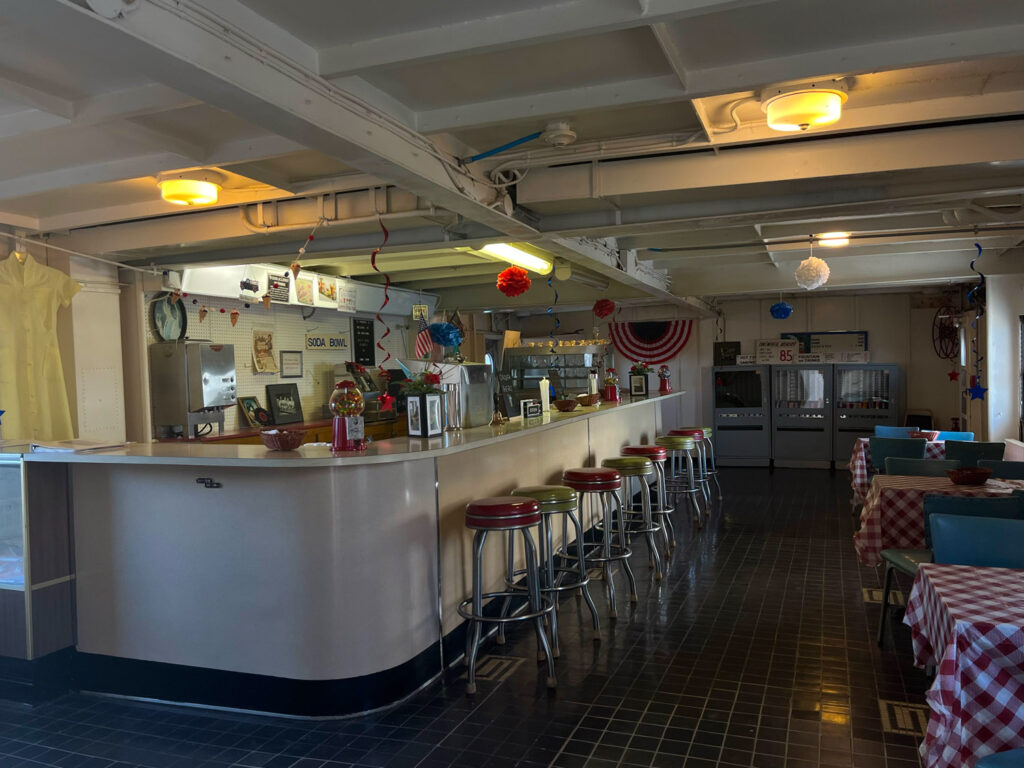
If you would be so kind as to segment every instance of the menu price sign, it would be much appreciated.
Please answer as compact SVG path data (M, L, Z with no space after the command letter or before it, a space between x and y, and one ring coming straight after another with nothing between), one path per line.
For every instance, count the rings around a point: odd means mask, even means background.
M337 311L351 313L356 312L356 292L357 286L355 281L342 278L337 278Z
M374 337L374 320L353 319L352 324L353 348L353 361L358 364L366 366L375 366Z
M756 345L756 364L786 364L795 362L800 346L799 341L792 339L771 339L767 340L757 340Z
M508 418L518 415L518 404L515 399L515 385L511 374L507 372L500 372L497 374L498 394L498 406L503 415Z
M268 288L267 292L273 302L289 304L290 295L289 291L290 287L290 282L292 274L287 270L282 273L278 274L269 273L267 277Z

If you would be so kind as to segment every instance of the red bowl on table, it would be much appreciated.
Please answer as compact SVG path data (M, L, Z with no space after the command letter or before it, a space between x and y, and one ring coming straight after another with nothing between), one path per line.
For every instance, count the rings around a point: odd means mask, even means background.
M263 443L268 450L275 451L288 451L298 449L302 444L306 434L306 430L269 430L260 432L260 436Z
M947 477L956 485L975 486L984 485L992 473L992 469L987 467L962 467L957 469L946 470Z
M940 433L938 430L920 430L918 431L910 432L908 436L910 438L924 438L930 442L933 442L937 440Z

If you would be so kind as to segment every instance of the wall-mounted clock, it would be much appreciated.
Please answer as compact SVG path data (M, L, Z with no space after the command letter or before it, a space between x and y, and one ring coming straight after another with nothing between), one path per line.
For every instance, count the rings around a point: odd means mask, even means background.
M184 304L179 297L175 300L172 293L167 293L153 300L151 307L151 316L155 333L161 341L174 341L184 339L187 331L187 314Z

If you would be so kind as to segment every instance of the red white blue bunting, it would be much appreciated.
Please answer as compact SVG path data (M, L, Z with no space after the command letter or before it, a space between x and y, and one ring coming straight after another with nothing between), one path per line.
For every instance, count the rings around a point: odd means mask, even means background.
M694 320L676 320L656 323L622 323L614 322L610 324L610 336L616 350L630 361L643 361L650 364L658 364L666 362L678 355L686 345L691 335Z

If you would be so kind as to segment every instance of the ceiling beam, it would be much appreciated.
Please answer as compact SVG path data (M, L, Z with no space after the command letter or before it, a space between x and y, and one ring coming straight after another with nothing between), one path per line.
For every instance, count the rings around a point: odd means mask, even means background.
M206 9L192 2L170 6L142 3L133 12L115 20L106 19L68 0L0 0L0 11L15 22L30 28L52 44L75 47L140 71L165 84L230 112L283 136L406 189L444 207L510 235L529 236L536 231L511 216L501 207L508 196L447 166L427 139L401 125L356 97L323 80L299 64L269 56L267 46L221 19L213 24Z
M331 78L343 73L354 73L376 67L393 66L470 54L642 26L661 21L677 19L754 4L763 0L634 0L572 0L538 7L531 7L464 21L377 38L353 41L319 51L320 75Z
M204 164L209 153L206 147L177 135L142 124L131 119L113 121L105 126L105 130L117 137L137 145L143 150L167 152L186 159L195 164Z
M681 100L685 95L675 75L666 75L544 92L417 112L416 125L423 133L435 133L496 124L513 120L520 121L525 117L538 119L603 108L613 108L646 103L656 103Z
M34 133L70 124L67 119L38 109L28 109L0 115L0 139L13 137L23 134Z
M74 117L74 101L26 83L15 74L3 71L0 75L0 95L25 106L31 107L68 120Z

